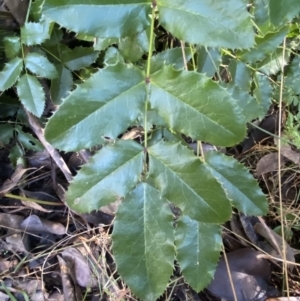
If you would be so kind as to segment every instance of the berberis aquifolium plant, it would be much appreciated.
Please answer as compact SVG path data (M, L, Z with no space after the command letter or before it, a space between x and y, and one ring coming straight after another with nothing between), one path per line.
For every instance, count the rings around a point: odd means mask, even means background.
M227 0L212 1L172 0L108 0L104 1L92 0L37 0L32 3L30 19L21 28L20 37L14 36L5 38L5 48L8 61L1 73L0 90L5 91L15 84L21 102L27 110L38 117L42 116L45 104L45 93L38 78L45 78L51 81L51 98L59 107L46 124L45 135L50 144L62 151L76 151L101 145L101 149L81 169L70 183L66 197L67 204L76 212L89 212L121 199L113 227L113 252L118 272L135 295L144 300L156 300L166 288L174 267L174 259L178 262L185 279L197 292L206 287L212 279L219 257L222 243L220 225L231 218L232 206L248 215L264 215L267 211L267 201L250 172L235 159L214 150L197 156L186 142L187 138L197 142L201 151L201 142L223 147L233 146L245 138L247 122L264 117L271 103L272 88L268 75L278 72L282 55L281 43L290 31L289 23L298 12L295 8L297 1L281 1L280 9L277 1L269 0L267 5L259 1ZM60 42L65 31L75 32L77 40L84 40L86 44L72 49ZM136 127L143 129L141 141L119 139L127 130ZM173 38L162 50L156 38L163 35ZM180 209L175 226L170 204ZM224 72L231 75L224 80Z

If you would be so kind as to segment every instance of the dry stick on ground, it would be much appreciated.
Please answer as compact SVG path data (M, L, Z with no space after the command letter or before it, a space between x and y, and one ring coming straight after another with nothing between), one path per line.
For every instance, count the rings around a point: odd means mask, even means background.
M50 155L60 169L63 173L68 181L69 183L72 179L72 175L68 167L65 162L62 158L57 150L51 145L46 141L44 134L44 130L42 127L38 118L33 115L24 108L25 111L27 115L29 123L33 131Z

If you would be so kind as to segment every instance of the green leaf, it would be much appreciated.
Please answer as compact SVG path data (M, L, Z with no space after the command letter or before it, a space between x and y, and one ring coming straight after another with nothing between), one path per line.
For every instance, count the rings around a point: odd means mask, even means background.
M276 26L282 25L287 23L291 21L293 17L295 17L300 12L300 8L299 1L297 0L280 0L282 1L274 0L269 0L269 7L270 19L272 23Z
M254 93L253 93L257 100L260 104L263 110L262 111L262 115L258 116L261 120L265 116L269 109L272 103L272 94L273 92L271 84L269 79L264 75L256 72L255 75L254 79L256 87L254 90Z
M57 77L57 72L53 64L49 62L49 60L45 57L37 53L28 53L26 57L25 58L25 66L28 70L37 75L41 77L44 77L50 79Z
M26 45L30 46L40 44L45 41L45 40L50 38L49 29L50 23L45 20L39 23L33 23L31 22L25 23L23 27L21 27L21 42Z
M7 63L4 68L0 73L0 91L4 91L13 86L13 85L17 80L23 68L23 60L17 57Z
M120 140L115 143L106 145L83 166L71 182L66 195L66 201L70 207L78 212L90 212L93 210L97 210L101 207L122 198L136 185L140 178L142 172L144 152L142 146L131 140Z
M107 0L103 1L95 0L91 0L87 2L84 0L46 0L43 7L43 13L48 17L69 30L75 31L77 33L83 33L101 38L120 38L133 35L142 31L149 26L149 20L148 15L150 12L150 8L151 2L147 0L134 0L130 1L126 0L112 1Z
M17 92L21 102L27 110L36 116L39 117L41 116L44 110L45 104L45 94L41 85L39 81L35 77L28 74L24 74L19 80L17 84Z
M0 124L0 148L4 147L5 145L9 144L10 140L11 139L13 138L14 128L9 124Z
M231 77L231 81L230 84L235 85L236 85L242 90L249 92L250 88L251 76L249 67L244 63L240 61L235 60L231 60L230 65L229 63L228 69L230 72Z
M286 76L285 82L285 86L290 86L292 90L293 90L295 94L300 94L300 84L299 80L300 76L300 57L298 56L296 56L288 67L288 70Z
M247 215L263 215L267 213L268 209L268 204L265 196L262 192L257 183L257 182L246 168L236 160L223 154L215 152L209 152L205 154L205 161L213 176L219 181L227 195L227 196L232 202L235 207Z
M162 196L180 208L185 214L198 221L215 223L227 221L231 214L231 206L225 194L220 185L203 163L194 155L192 151L178 143L173 143L161 141L153 145L148 148L149 158L149 175L154 181L155 187L161 192Z
M158 0L157 2L159 13L159 20L161 25L179 39L192 44L199 44L208 47L246 48L254 46L254 32L251 20L250 15L247 11L245 3L241 0L214 1L206 0L199 1L189 0L180 0L176 1L170 0Z
M21 50L20 37L15 36L11 36L9 37L5 37L4 40L5 53L7 58L11 59L17 56Z
M44 148L40 141L34 137L29 133L25 133L22 129L21 126L16 126L15 129L18 135L17 134L17 138L20 144L21 144L24 150L25 147L25 149L35 151L42 151Z
M208 48L202 46L198 48L197 68L197 72L206 74L209 78L214 76L216 72L218 72L221 61L221 53L219 49L210 49L212 48L206 49Z
M269 54L274 52L278 46L282 43L284 38L287 34L289 31L289 26L284 26L286 27L281 28L278 32L266 34L264 37L256 37L255 42L256 40L256 44L255 47L244 53L240 55L238 53L238 57L243 61L249 63L254 63L262 60Z
M161 52L151 57L151 73L153 73L160 70L161 69L163 65L172 65L174 69L178 70L184 68L184 61L182 52L181 48L177 47L175 48L169 49ZM186 61L189 61L192 57L193 53L191 53L191 49L187 47L184 48L185 51Z
M121 276L134 294L145 301L151 301L155 300L163 293L172 273L174 258L174 244L173 221L171 212L168 205L156 190L146 183L142 183L126 198L122 202L116 215L112 237L113 243L113 251L118 271Z
M195 140L201 140L213 144L221 146L230 146L235 144L243 139L246 133L245 121L239 109L236 105L236 101L222 88L215 82L204 75L194 72L189 72L184 70L179 72L174 70L171 66L163 66L161 70L152 75L151 80L151 85L150 102L152 107L157 110L159 114L169 126L173 130L183 133L191 137Z
M219 225L202 223L191 219L187 216L183 216L178 219L175 235L175 244L177 248L177 259L184 278L195 291L201 291L210 283L213 278L220 254L222 243L221 231Z
M95 62L99 54L99 51L94 51L94 49L90 47L77 47L73 49L69 49L62 52L62 60L65 65L71 70L78 70L80 69L88 66Z
M58 73L58 77L52 80L51 83L50 94L51 92L51 98L54 103L58 105L62 103L63 99L65 99L68 95L71 90L73 85L73 81L72 74L70 70L66 68L61 64L62 65L57 65L56 68Z
M138 69L132 66L122 65L110 66L95 73L68 96L55 114L50 119L46 127L45 132L48 141L56 147L65 151L74 150L78 150L91 147L105 141L104 137L115 139L131 125L138 117L144 109L144 104L146 97L144 78L143 73Z

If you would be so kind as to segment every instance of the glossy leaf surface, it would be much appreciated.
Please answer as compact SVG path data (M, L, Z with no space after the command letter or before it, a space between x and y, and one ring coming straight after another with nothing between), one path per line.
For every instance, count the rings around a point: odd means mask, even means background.
M205 155L205 159L207 164L211 170L212 174L221 184L228 197L232 202L234 206L247 215L263 215L267 213L268 205L265 195L263 194L256 181L250 173L241 163L230 157L217 152L210 152Z
M18 79L23 67L23 60L17 57L12 60L6 64L4 68L0 73L0 91L2 91L6 90L12 86L17 80Z
M104 137L115 139L133 123L141 113L143 109L146 96L145 91L144 77L141 71L135 67L123 65L117 65L101 69L82 84L66 98L60 108L48 122L45 132L47 138L55 147L65 150L78 150L91 147L104 141Z
M215 224L206 224L193 220L187 216L183 216L178 219L175 235L175 243L177 250L177 258L183 275L185 279L196 291L200 291L206 287L210 283L213 278L215 270L220 254L222 244L222 240L220 226Z
M120 141L105 146L85 164L71 182L66 196L66 200L70 207L79 212L90 212L93 210L97 210L101 207L124 197L136 184L139 181L142 170L143 157L144 155L142 146L133 141L120 140Z
M21 42L26 45L30 46L40 44L50 37L49 30L49 23L45 21L46 22L35 23L31 22L25 23L23 27L21 27Z
M163 66L160 71L153 74L151 80L151 87L150 102L152 107L157 110L159 114L169 126L173 130L181 132L195 140L200 140L221 146L228 146L233 145L242 140L245 135L246 128L244 119L233 98L222 88L215 82L204 75L194 72L180 71L176 71L170 66Z
M173 221L172 215L168 205L156 190L148 184L142 183L137 186L122 202L116 215L112 237L113 241L113 250L118 270L121 276L130 287L133 293L145 301L151 301L155 300L163 293L171 275L173 269L174 255L174 244Z
M149 156L149 176L153 179L155 187L161 192L162 196L180 208L183 213L199 221L216 223L225 221L230 217L231 211L231 207L226 195L217 181L206 168L197 157L195 157L192 151L183 146L179 143L171 143L162 141L153 145L148 148Z
M84 0L46 0L43 9L43 13L48 17L62 26L78 33L83 33L102 38L119 38L124 37L138 33L144 30L149 24L149 20L147 15L150 11L151 1L143 0L133 0L129 1L125 0L115 1L111 1L107 0L99 2L98 0L91 0L87 2ZM78 22L78 20L84 20L84 22Z
M41 116L44 110L45 102L45 94L41 85L37 78L33 76L28 74L24 74L19 80L17 84L17 92L21 102L27 110L36 116L39 117Z
M49 62L49 60L45 57L37 53L29 53L25 58L25 64L26 68L36 75L50 79L57 77L57 72L53 64Z
M245 2L241 0L213 1L207 0L198 1L188 0L180 0L176 1L170 0L158 0L157 2L159 13L159 20L161 25L169 31L177 38L193 44L201 44L202 46L217 47L240 48L248 48L254 46L254 32L249 13L247 11ZM227 8L230 7L230 12Z

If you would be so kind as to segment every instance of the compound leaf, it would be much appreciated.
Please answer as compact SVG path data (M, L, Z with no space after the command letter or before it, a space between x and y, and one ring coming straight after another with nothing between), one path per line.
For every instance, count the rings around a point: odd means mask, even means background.
M17 80L18 79L23 67L22 62L23 62L21 58L16 57L7 63L4 68L0 73L0 91L2 91L6 90L12 86Z
M208 152L205 156L205 161L211 171L213 176L219 181L227 195L227 196L232 202L234 206L247 215L263 215L267 213L268 205L265 195L263 194L256 181L250 173L243 165L233 158L217 152Z
M119 273L133 293L145 301L151 301L155 300L163 293L172 273L174 258L174 242L173 221L171 212L167 203L153 187L145 183L140 183L122 202L116 215L112 237L113 243L113 250L115 259Z
M143 31L149 24L148 14L150 13L151 1L147 0L133 0L107 1L92 0L88 1L82 0L46 0L43 6L43 13L48 17L64 27L77 33L82 33L102 38L119 38L129 36Z
M153 74L151 78L151 85L150 102L152 107L157 110L159 114L169 126L173 130L183 133L191 137L195 140L201 140L215 145L224 146L229 146L234 145L243 139L246 133L245 120L240 110L236 105L236 101L222 88L215 82L206 76L197 72L179 71L174 70L171 66L163 66L160 71Z
M21 42L26 45L30 46L40 44L45 41L45 40L50 38L49 29L49 25L51 24L45 20L39 23L35 23L31 22L25 23L23 27L21 27Z
M19 80L17 84L17 92L22 103L27 110L36 116L39 117L41 116L44 110L45 102L45 94L41 85L37 78L28 74L24 74Z
M115 143L106 145L94 156L81 169L71 182L66 195L66 201L70 207L79 212L90 212L93 210L97 210L101 207L115 201L119 198L124 197L136 184L139 181L142 170L143 158L143 147L134 141L130 140L120 140Z
M45 130L45 134L49 142L59 149L67 151L72 150L79 150L85 148L89 148L104 141L104 137L115 139L133 123L143 111L146 97L144 78L143 73L136 67L118 64L120 65L109 66L95 73L66 98L58 110L49 121Z
M57 72L53 64L49 62L49 60L45 57L44 56L37 53L28 53L25 59L25 64L26 68L36 75L50 79L57 77Z
M175 234L175 243L177 250L177 257L182 273L186 280L196 291L200 291L206 287L210 283L213 278L216 267L220 254L222 244L222 240L220 226L215 224L207 224L196 221L187 216L183 216L178 219Z
M192 151L178 143L173 143L161 141L148 148L149 156L149 176L153 179L155 187L161 192L162 196L180 208L183 213L198 221L216 223L228 220L231 214L231 208L230 203L220 185L201 161L194 155Z
M202 46L215 47L242 48L248 48L254 46L254 32L251 20L250 15L247 11L245 2L241 0L213 1L207 0L198 1L188 0L180 0L176 1L170 0L158 0L159 20L161 25L174 35L178 39L183 40L192 44L201 44ZM228 9L230 6L230 12Z

